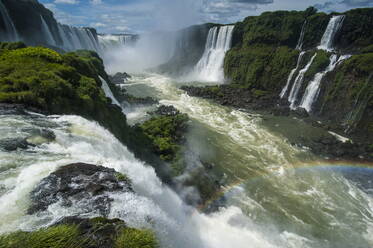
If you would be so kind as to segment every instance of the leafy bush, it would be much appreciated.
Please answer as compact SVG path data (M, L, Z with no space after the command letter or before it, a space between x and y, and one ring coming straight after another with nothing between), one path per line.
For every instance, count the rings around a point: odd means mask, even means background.
M181 141L183 132L186 128L186 123L188 119L187 115L183 114L178 114L174 116L162 116L154 117L140 125L140 127L148 138L152 141L153 147L156 153L160 155L161 159L165 161L170 161L174 159L177 153L181 149L179 144Z

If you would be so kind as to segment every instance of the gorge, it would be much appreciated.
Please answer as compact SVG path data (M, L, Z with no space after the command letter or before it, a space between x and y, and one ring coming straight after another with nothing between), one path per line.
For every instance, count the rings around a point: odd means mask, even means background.
M70 26L58 23L51 12L36 0L0 0L0 247L8 248L29 247L116 247L175 247L228 248L232 247L281 248L305 247L310 248L368 248L373 246L373 145L373 8L354 9L343 13L324 14L311 7L303 11L275 11L247 17L244 21L225 25L210 23L192 26L180 30L146 34L99 34L94 28ZM27 8L29 19L23 18Z

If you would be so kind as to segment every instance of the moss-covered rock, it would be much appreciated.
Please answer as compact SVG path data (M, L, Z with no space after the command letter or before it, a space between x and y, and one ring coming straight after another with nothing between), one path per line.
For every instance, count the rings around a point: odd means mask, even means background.
M152 142L154 150L160 156L162 160L167 161L171 161L176 158L176 154L180 151L180 144L183 138L183 134L186 130L188 118L185 114L178 113L178 114L170 116L158 116L154 117L147 121L141 124L140 127L146 135Z
M78 51L73 53L61 54L49 49L40 47L32 47L13 49L20 47L7 44L5 49L0 49L0 103L15 104L22 104L26 108L33 108L48 114L68 114L79 115L90 120L94 120L107 129L123 143L139 158L155 166L156 170L162 163L156 155L152 153L152 146L141 129L129 127L121 108L113 104L110 98L106 97L101 87L102 83L99 77L108 80L108 76L105 72L103 62L95 52L89 51ZM116 88L108 81L109 86L113 90L114 96L118 93ZM159 176L167 181L167 176L160 172Z
M318 108L321 115L343 125L346 131L356 133L365 140L373 140L373 53L368 53L353 56L342 64L333 72L327 75L322 84L320 99L318 103Z
M153 231L148 230L135 229L127 227L123 221L116 219L112 220L100 217L91 219L82 219L75 217L67 217L54 226L42 229L32 232L22 232L22 231L0 236L0 248L65 248L69 247L80 248L155 248L159 246Z
M240 48L235 47L228 52L225 59L225 75L235 84L245 88L254 88L262 90L275 91L280 91L284 84L286 84L287 77L290 72L296 65L299 52L285 46L275 47L267 45L253 45L248 47Z

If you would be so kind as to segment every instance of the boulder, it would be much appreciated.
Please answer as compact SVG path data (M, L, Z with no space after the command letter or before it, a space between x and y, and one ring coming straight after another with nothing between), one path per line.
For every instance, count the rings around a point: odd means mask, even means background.
M42 180L39 184L30 194L31 204L28 210L29 215L37 212L46 210L52 204L58 203L65 207L70 207L72 206L80 208L84 213L97 212L103 216L107 216L110 211L111 202L113 201L111 194L123 192L133 192L130 180L124 175L119 173L112 169L94 165L81 163L67 165L62 167Z

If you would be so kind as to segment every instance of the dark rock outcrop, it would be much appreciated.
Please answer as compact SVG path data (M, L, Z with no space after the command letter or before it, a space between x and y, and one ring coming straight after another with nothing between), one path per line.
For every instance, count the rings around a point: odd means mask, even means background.
M96 211L101 215L106 217L109 212L112 199L109 193L132 192L130 180L125 176L112 169L88 164L78 163L61 167L58 170L42 180L36 188L30 193L31 203L27 213L31 214L46 210L49 206L58 202L63 206L68 207L75 205L86 212L92 212Z
M131 76L127 73L125 72L121 73L119 72L112 76L109 76L110 81L114 84L123 84L131 78Z

